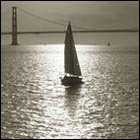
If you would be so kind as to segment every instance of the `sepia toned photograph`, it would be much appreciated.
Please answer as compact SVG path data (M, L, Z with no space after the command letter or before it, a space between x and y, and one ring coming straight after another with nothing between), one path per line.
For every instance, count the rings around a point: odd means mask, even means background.
M139 139L139 1L1 1L1 139Z

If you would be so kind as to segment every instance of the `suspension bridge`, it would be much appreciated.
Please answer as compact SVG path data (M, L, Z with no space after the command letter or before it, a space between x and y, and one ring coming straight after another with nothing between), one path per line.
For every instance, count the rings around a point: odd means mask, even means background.
M52 20L51 20L47 18L42 17L32 13L21 8L17 7L14 6L13 8L12 6L12 31L1 32L1 35L12 35L12 45L18 45L18 35L23 34L48 34L65 33L66 31L67 24L65 24ZM52 26L52 24L56 26L56 25L59 26L59 29L51 29L49 28L48 30L44 31L45 30L41 31L18 31L18 25L19 27L17 20L18 18L17 13L17 9L23 13L27 15L35 18L45 22L46 23L50 23ZM111 32L109 33L118 32L139 32L139 30L137 29L103 29L105 30L101 29L100 30L98 29L93 29L85 27L72 26L74 34L75 33L102 33ZM3 15L4 15L11 10L11 8L9 9L8 9L2 13L0 14ZM26 22L25 20L24 22ZM61 29L60 27L61 25Z

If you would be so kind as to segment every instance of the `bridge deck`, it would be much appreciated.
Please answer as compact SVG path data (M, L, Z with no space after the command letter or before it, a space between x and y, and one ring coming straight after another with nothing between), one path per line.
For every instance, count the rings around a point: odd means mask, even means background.
M123 33L128 32L139 32L139 30L118 30L114 29L116 30L85 30L77 31L79 30L75 31L72 32L76 33L116 33L123 32L121 33L125 32ZM60 33L64 33L67 31L24 31L22 32L17 32L17 34L51 34ZM12 32L1 32L1 35L7 35L12 34Z

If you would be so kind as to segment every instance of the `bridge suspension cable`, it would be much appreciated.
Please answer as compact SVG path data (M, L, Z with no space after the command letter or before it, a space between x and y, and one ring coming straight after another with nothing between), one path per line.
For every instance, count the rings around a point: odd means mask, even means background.
M51 20L47 18L42 17L34 14L21 8L22 7L18 7L18 9L27 14L38 19L48 22L58 25L65 27L67 27L67 24L62 24L64 23L57 22L53 20ZM85 29L88 30L86 29L90 30L92 29L82 27L72 26L73 28L78 29Z
M44 30L40 32L43 33L61 33L65 32L67 25L59 22L46 18L40 16L32 13L21 8L22 7L17 7L19 10L20 11L24 12L25 14L36 18L37 19L44 21L48 23L54 23L50 25L52 25L56 27L55 25L59 25L60 28L60 26L62 27L66 27L62 30L61 31L59 27L59 31L56 30L52 31L53 30L48 31L44 31ZM83 29L81 30L76 30L73 32L82 32L80 33L85 32L139 32L139 28L137 27L130 28L124 29L94 29L79 27L75 26L71 26L75 29ZM9 25L10 20L5 21L5 19L6 19L8 18L4 18L6 13L8 13L10 9L11 12L11 8L7 8L6 10L1 13L1 18L3 18L1 24L1 26L5 26L6 28L3 29L10 29L10 25L9 27L10 23ZM1 32L1 34L10 34L10 32ZM21 32L24 33L34 33L31 31L27 32ZM39 33L40 31L36 31L36 33Z

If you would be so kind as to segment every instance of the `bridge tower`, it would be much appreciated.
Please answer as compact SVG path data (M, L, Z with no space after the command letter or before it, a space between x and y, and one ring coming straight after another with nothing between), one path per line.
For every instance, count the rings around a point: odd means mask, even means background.
M17 36L17 7L12 7L12 44L10 45L18 45Z

